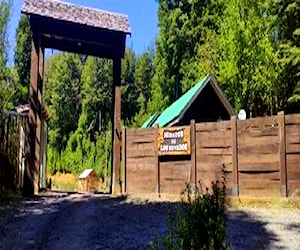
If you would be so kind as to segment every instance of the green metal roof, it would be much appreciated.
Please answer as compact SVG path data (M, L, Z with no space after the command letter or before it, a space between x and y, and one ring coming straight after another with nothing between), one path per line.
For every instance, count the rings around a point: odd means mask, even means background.
M156 112L146 120L143 124L141 128L148 128L148 127L152 126L153 122L156 120L160 113L158 110L157 112Z
M156 125L156 123L159 127L163 127L167 125L171 122L178 118L183 111L192 103L201 91L202 89L210 79L210 76L206 76L193 87L167 108L162 112L159 116L152 124L152 125Z

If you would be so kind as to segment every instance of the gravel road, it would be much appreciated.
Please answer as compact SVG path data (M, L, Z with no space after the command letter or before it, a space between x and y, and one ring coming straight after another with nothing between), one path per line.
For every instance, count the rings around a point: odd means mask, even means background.
M164 234L167 229L167 221L168 211L176 205L175 203L142 201L137 199L124 199L116 197L97 195L81 195L77 194L56 196L52 194L23 202L0 217L0 249L147 249L148 243L155 238L157 234ZM241 209L228 211L228 224L227 233L232 249L300 249L300 210L271 210L261 209Z

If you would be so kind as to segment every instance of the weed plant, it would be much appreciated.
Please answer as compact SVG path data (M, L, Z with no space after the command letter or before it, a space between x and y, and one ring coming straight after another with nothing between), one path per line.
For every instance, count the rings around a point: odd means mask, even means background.
M225 180L224 177L222 182L216 181L211 183L211 189L206 188L203 190L201 182L199 187L195 187L190 184L187 185L182 198L181 205L169 214L168 223L168 230L167 235L163 238L157 238L150 246L151 249L227 249L226 243L226 216L225 212L226 208L225 203L226 195Z

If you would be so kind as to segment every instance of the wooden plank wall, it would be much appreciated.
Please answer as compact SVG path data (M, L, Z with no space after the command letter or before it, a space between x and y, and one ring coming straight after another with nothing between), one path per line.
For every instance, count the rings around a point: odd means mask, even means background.
M237 126L238 160L239 195L254 196L280 196L280 183L279 152L279 144L278 121L277 115L271 117L251 119L243 121L238 121Z
M152 193L157 192L157 169L155 168L156 156L155 158L156 144L156 129L126 129L126 150L125 165L124 163L126 174L126 192L131 193Z
M15 116L3 114L0 114L0 125L1 129L0 138L0 189L20 189L23 182L19 166L20 160L20 127L26 128L27 117Z
M276 116L249 119L244 121L238 121L233 116L231 120L212 123L191 124L191 133L195 133L191 156L187 157L157 157L157 132L156 128L148 129L126 129L126 140L124 153L126 172L124 179L126 180L127 192L152 193L163 193L178 194L183 191L187 182L197 182L202 181L203 186L210 187L212 182L221 177L223 166L225 171L227 195L278 197L292 196L295 191L300 189L300 114L294 115L285 115L281 112Z
M221 177L223 165L225 167L226 181L226 185L227 193L231 194L232 184L232 146L231 125L230 121L221 121L223 122L211 123L202 123L196 125L196 155L197 183L202 182L203 187L210 187L212 181L222 178Z
M182 193L185 189L187 183L189 183L191 176L191 162L190 158L184 157L180 157L175 157L170 158L166 157L161 157L159 160L159 177L160 193L177 194Z
M291 115L285 116L285 122L286 128L285 126L286 138L286 155L287 175L287 191L289 196L293 196L293 195L296 190L300 190L300 113L295 115Z

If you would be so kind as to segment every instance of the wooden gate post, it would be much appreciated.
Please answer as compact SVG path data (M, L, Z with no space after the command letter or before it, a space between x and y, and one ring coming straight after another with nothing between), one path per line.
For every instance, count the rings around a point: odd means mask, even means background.
M237 118L236 116L232 116L231 119L231 124L232 142L232 177L233 181L232 186L232 195L234 196L238 196L239 194L238 172L238 154L237 135Z
M288 194L287 189L287 178L286 159L286 148L285 129L285 116L283 111L278 113L278 117L279 135L279 156L280 176L280 182L281 188L280 186L281 196L283 197L287 197Z
M120 177L120 150L121 128L121 55L116 55L113 60L113 95L112 102L113 100L112 125L112 143L113 141L112 160L113 165L112 168L112 173L111 178L112 176L111 192L117 194L121 194Z

